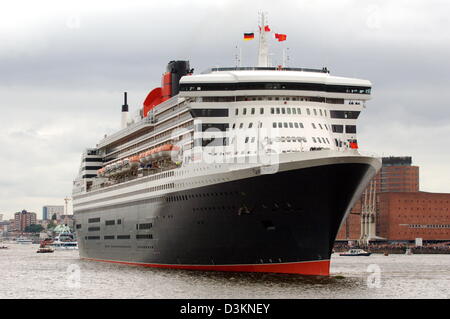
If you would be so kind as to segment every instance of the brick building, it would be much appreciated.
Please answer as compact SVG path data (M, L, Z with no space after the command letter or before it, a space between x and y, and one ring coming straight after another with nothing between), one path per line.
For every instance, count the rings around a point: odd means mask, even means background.
M375 190L376 236L391 241L411 241L418 237L428 241L448 240L450 228L446 228L449 223L450 213L449 208L450 194L440 194L419 192L419 167L413 166L411 157L388 157L382 159L383 166L373 179L372 186ZM339 231L336 241L361 240L361 214L366 198L367 189L353 207L350 214L344 222ZM415 198L415 203L411 201Z
M382 167L375 177L374 179L376 183L376 189L377 193L392 192L419 192L419 167L412 165L412 157L388 157L382 159Z
M390 192L388 193L381 193L378 195L377 230L377 235L392 241L413 241L417 238L421 238L425 241L450 241L450 194L428 193L423 192L397 193Z
M35 224L37 224L36 213L30 212L25 211L27 210L23 210L20 212L15 213L14 218L14 229L18 231L24 231L26 227Z

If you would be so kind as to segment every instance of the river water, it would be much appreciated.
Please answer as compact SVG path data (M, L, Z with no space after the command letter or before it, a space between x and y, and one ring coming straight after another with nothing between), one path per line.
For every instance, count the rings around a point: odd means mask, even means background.
M344 257L332 255L332 274L330 278L306 277L291 275L231 273L206 272L157 269L79 260L78 251L56 251L51 254L36 254L38 245L9 244L9 250L0 250L0 299L11 298L162 298L227 298L287 298L291 299L344 298L364 299L379 298L450 298L450 255L373 255L369 257Z

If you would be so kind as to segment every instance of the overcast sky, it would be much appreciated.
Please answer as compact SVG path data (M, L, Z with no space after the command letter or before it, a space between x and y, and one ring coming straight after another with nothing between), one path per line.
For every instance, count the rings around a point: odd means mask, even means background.
M443 0L379 0L369 1L355 0L235 1L231 0L123 1L31 1L15 0L1 3L0 10L0 166L0 212L8 218L21 209L37 212L40 219L43 205L63 205L65 197L71 195L72 181L77 174L83 148L94 146L105 133L112 133L120 127L120 109L123 91L128 91L131 111L138 110L150 89L160 85L160 77L168 61L176 59L188 59L197 73L211 66L234 66L235 45L243 47L243 65L255 66L257 41L242 42L243 32L257 32L258 10L269 12L269 24L273 31L287 34L288 40L282 43L271 42L272 59L275 64L281 63L281 50L289 47L290 67L328 67L334 75L367 79L373 82L373 99L359 119L359 140L363 151L379 155L410 155L420 168L420 186L422 191L450 193L450 63L450 2Z

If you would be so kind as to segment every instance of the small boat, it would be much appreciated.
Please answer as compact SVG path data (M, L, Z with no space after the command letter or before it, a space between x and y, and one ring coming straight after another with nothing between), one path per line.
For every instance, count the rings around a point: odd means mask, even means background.
M47 244L56 250L78 250L78 244L76 240L75 239L73 234L68 232L66 232L59 234L50 244Z
M34 242L30 239L28 239L20 237L21 238L17 238L16 241L16 243L21 244L31 244Z
M10 249L6 246L0 246L0 249Z
M413 254L411 249L409 248L407 248L405 252L405 255L412 255Z
M340 256L369 256L372 254L361 249L350 249L350 250L344 253L341 253Z
M37 252L38 253L53 253L54 251L54 249L47 247L42 247L38 249Z

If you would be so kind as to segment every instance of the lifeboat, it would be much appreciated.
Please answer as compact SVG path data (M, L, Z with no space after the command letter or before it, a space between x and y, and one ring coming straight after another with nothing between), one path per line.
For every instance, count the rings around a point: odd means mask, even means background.
M139 166L140 162L140 156L138 155L136 155L129 158L129 162L130 168L135 168Z
M158 160L164 158L173 157L178 155L180 149L178 146L171 144L168 144L143 152L138 155L137 156L137 160L141 162L139 163L146 164L151 161Z
M178 146L170 144L166 144L156 148L152 150L152 159L157 160L165 158L176 158L174 157L178 155L180 149Z
M103 177L105 174L105 168L102 168L98 170L97 173L98 176Z

